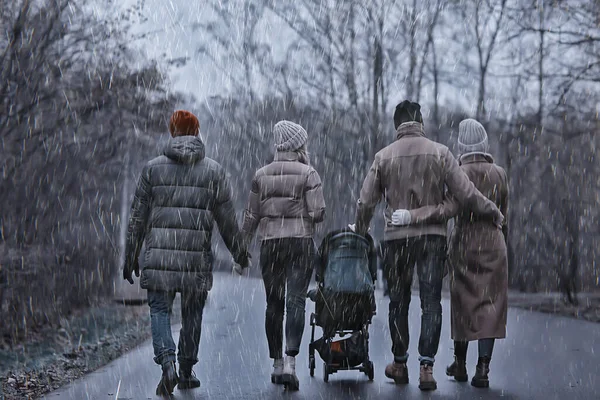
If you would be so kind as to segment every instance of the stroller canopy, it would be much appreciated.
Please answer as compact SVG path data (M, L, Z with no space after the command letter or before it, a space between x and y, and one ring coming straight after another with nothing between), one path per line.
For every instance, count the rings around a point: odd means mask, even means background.
M327 235L320 246L320 271L317 278L322 284L324 290L342 293L349 293L364 294L373 292L373 284L376 276L377 256L373 240L370 236L363 236L355 233L350 230L338 230Z

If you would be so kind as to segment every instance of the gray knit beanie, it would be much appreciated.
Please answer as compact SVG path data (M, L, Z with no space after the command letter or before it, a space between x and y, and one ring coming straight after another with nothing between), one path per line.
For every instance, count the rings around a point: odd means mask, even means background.
M302 126L287 120L283 120L276 123L273 129L275 145L277 151L285 152L286 151L294 151L302 147L306 142L308 138L308 135L306 131Z
M466 119L461 121L459 125L458 146L460 154L463 154L475 152L481 152L485 153L489 152L489 148L488 137L485 129L479 122L474 119Z

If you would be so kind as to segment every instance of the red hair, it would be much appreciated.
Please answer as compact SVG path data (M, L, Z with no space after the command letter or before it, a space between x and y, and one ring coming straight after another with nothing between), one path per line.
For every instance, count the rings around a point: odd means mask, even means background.
M199 133L199 122L196 116L189 111L181 110L176 110L172 115L169 122L169 130L172 137L191 135L192 136L197 136Z

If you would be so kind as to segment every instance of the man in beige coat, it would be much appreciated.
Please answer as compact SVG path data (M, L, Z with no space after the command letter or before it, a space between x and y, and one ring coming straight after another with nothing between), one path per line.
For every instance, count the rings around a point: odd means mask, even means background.
M444 263L446 255L446 222L413 223L409 226L402 226L411 223L410 210L430 205L435 206L443 203L446 187L460 204L494 220L497 226L502 223L503 216L494 203L480 193L459 166L456 160L447 147L426 138L419 104L404 100L396 108L394 116L397 140L377 153L361 189L356 221L356 231L364 235L368 231L375 207L383 196L386 203L384 241L384 271L389 287L389 323L394 361L386 367L385 374L399 384L408 384L407 363L409 339L408 313L411 296L411 285L415 263L418 268L420 294L422 311L421 332L419 341L420 365L419 387L423 390L433 390L438 387L433 375L433 367L439 343L441 327L441 293Z

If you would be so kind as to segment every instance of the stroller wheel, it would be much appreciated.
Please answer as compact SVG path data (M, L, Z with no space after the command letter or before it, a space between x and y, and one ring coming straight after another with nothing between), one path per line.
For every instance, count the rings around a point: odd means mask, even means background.
M367 376L370 381L372 381L374 378L374 366L372 361L365 361L363 365L364 369L364 372Z
M313 356L309 356L309 366L310 376L312 377L314 376L315 366L316 366L315 357Z
M326 362L324 362L323 365L323 379L325 383L329 382L329 370L328 366Z

